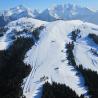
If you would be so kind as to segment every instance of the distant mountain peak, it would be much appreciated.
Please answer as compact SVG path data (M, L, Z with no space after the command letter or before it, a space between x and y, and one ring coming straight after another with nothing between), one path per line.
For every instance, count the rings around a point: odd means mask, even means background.
M7 9L9 10L4 10L4 11L0 13L0 18L1 16L0 21L2 21L6 23L10 22L11 21L17 20L17 19L25 17L34 18L40 13L35 9L32 10L32 9L24 7L23 5L18 5L20 6L17 6L13 8ZM2 23L0 23L0 26L2 26ZM2 14L4 17L5 18L2 18ZM5 23L5 25L6 25L6 24Z
M33 17L37 16L35 15L39 13L36 9L33 10L29 8L24 7L23 5L20 5L13 8L11 8L9 9L4 11L4 15L7 16L16 15L17 16L21 14L22 13L27 14L28 17L28 15L32 17ZM34 13L34 14L33 15L33 13Z
M88 22L92 22L93 23L98 24L98 21L96 21L98 16L96 13L98 12L95 12L90 9L86 7L82 7L77 5L69 4L63 4L61 5L55 5L45 10L41 13L39 15L37 18L42 20L49 21L54 21L59 19L68 20L80 20Z
M50 21L61 20L59 19L64 20L80 20L93 23L96 24L98 24L98 18L97 20L98 15L98 11L93 11L86 7L82 7L77 5L69 4L63 4L59 5L55 5L51 7L46 9L40 13L35 9L26 8L25 6L21 5L17 6L13 8L11 8L0 13L1 18L3 14L4 18L4 20L1 19L1 21L6 21L8 22L19 19L20 18L26 17L40 19L38 20ZM2 25L1 23L0 25Z
M9 9L11 10L18 9L16 10L20 9L24 9L27 8L22 5L19 5L17 6Z

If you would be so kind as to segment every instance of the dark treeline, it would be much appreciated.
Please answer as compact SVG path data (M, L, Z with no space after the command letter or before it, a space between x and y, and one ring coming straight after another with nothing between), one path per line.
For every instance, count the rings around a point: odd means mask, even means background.
M20 36L22 36L22 33L24 36L24 34L28 35L25 37L31 37L34 42L37 42L39 39L40 32L43 28L44 30L44 26L41 26L34 29L33 27L32 27L28 29L24 29L21 31L17 31L15 28L12 32L14 33L13 37L16 38ZM32 30L33 29L35 30Z
M22 87L23 83L23 79L28 76L31 70L31 69L30 65L23 64L25 63L23 61L25 53L27 52L34 43L31 38L27 38L19 37L21 38L17 38L13 43L13 45L12 45L6 50L4 50L0 51L0 98L20 98L20 97L22 98L23 96L23 91Z
M68 63L68 64L73 66L76 67L76 64L73 52L74 47L74 43L72 42L68 42L70 43L66 44L66 50L67 48L66 52Z
M88 92L91 97L92 98L98 98L98 83L97 85L98 81L98 76L97 72L93 71L89 69L84 69L81 64L79 67L79 69L83 75L86 82L85 81L85 86L89 87L88 88Z
M9 28L1 27L0 28L0 32L6 32L8 29Z
M1 27L0 28L0 37L4 35L4 34L7 30L9 28Z
M31 33L35 36L36 40L39 40L40 31L45 27L43 26L41 26L37 28Z
M4 27L8 22L7 20L6 22L4 15L0 15L0 27Z
M94 34L89 34L88 36L97 44L98 44L98 35Z
M79 35L80 31L81 30L77 29L71 32L71 39L74 41L78 40L77 39L77 37L82 37L80 36Z
M98 57L98 53L95 49L91 48L90 50L92 53L94 55Z
M88 93L91 97L92 98L98 98L98 84L97 86L98 80L98 76L97 72L95 72L89 69L85 69L81 66L83 65L79 65L79 68L75 61L73 51L74 47L74 43L72 42L73 43L66 44L66 49L68 50L66 50L68 62L68 64L74 66L74 68L79 72L77 73L81 73L84 79L85 83L84 85L87 87L88 87Z
M41 98L84 98L82 94L80 97L75 93L75 91L74 91L68 87L64 84L61 84L53 82L52 84L51 84L47 82L43 85L43 89L42 96Z

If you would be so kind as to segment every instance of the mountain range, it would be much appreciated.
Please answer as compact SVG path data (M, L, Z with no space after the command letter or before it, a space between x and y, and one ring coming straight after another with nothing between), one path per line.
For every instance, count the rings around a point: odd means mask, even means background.
M14 8L12 8L8 10L3 11L0 15L0 21L1 21L0 25L4 25L9 22L23 17L31 17L41 20L47 21L51 22L49 21L61 20L59 19L64 20L81 20L85 22L90 22L96 24L98 24L97 18L98 16L98 11L93 11L88 8L84 7L82 7L75 5L70 4L67 4L63 5L56 5L50 8L43 10L45 11L39 12L35 9L33 10L29 8L25 8L25 7L21 5Z

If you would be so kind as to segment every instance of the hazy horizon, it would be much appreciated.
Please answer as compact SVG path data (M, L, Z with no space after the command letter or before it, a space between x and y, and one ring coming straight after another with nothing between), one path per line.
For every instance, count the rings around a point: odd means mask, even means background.
M89 8L90 9L94 10L98 10L98 5L97 7L98 1L96 0L91 1L87 0L57 0L59 1L55 0L46 0L48 1L45 0L41 1L43 0L39 0L33 1L35 0L28 0L30 1L26 0L12 0L14 1L10 0L6 0L6 3L4 0L0 0L0 11L10 9L8 8L12 8L15 7L19 5L23 5L24 6L32 9L36 9L40 11L42 11L47 8L51 7L55 5L70 4L76 5Z

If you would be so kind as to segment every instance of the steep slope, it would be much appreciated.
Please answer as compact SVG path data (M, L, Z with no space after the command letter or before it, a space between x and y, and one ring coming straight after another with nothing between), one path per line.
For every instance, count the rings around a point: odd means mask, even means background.
M50 83L53 81L60 83L64 83L65 84L74 90L75 90L78 95L84 94L85 96L87 92L87 87L84 86L84 78L81 76L77 75L77 72L73 66L69 66L68 63L68 61L66 57L66 52L65 45L70 42L72 41L71 38L71 32L77 29L81 30L80 35L81 37L76 40L75 45L74 54L76 61L77 64L82 64L84 68L90 69L98 72L98 64L97 60L98 58L94 56L90 50L92 48L93 48L97 49L95 44L88 38L88 34L91 32L98 35L98 26L89 23L85 23L81 21L78 20L74 21L63 21L59 20L59 21L52 22L46 25L45 29L41 32L40 39L37 45L33 46L32 49L27 52L26 57L24 61L26 63L32 65L32 69L31 73L27 79L26 83L24 87L24 93L27 97L28 98L36 98L41 92L40 87L45 81L49 81ZM95 63L91 62L94 61ZM95 65L96 62L96 67ZM48 76L48 80L47 78ZM38 98L40 98L39 96ZM43 78L45 79L42 79Z

